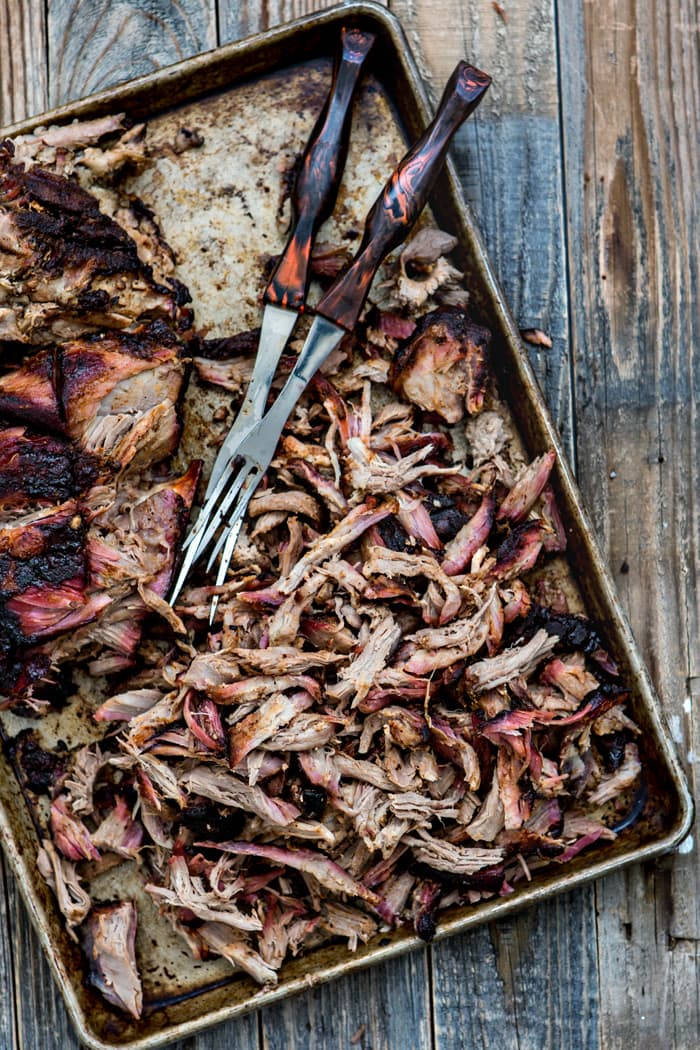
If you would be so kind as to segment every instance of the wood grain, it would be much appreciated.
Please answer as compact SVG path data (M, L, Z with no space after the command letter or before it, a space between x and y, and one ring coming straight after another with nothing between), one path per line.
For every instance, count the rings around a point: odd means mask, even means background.
M0 853L0 1045L17 1045L17 1022L13 981L15 971L15 962L12 942L9 936L11 903L13 886L7 876L4 854Z
M229 1022L194 1037L168 1044L168 1050L260 1050L259 1029L259 1019L257 1014L252 1013L236 1021Z
M518 918L480 928L464 938L436 946L434 977L437 1045L442 1050L483 1047L498 1050L541 1050L545 1048L594 1050L597 1045L595 959L589 948L595 937L594 914L579 894L566 894L541 907L527 910Z
M426 950L396 959L327 985L263 1011L261 1019L264 1050L353 1050L422 1050L431 1046L431 1012L429 970Z
M221 43L237 40L314 12L323 10L332 5L325 0L218 0L219 16L219 38ZM386 4L385 0L378 0Z
M37 113L47 108L46 43L46 29L43 5L29 0L0 0L0 126L5 126L20 120L31 113Z
M164 66L216 45L216 19L215 0L48 0L47 13L49 80L49 97L51 105L57 105Z
M649 664L682 758L686 761L697 798L698 726L698 564L700 532L696 491L700 444L698 421L698 246L700 239L697 188L700 177L698 33L700 8L694 0L606 0L593 4L558 6L565 138L579 478L640 645ZM596 891L600 986L600 1044L606 1048L697 1046L698 1033L698 944L700 925L697 850L687 851L661 866L634 869L601 882Z
M16 1040L12 1046L18 1050L33 1050L40 1047L49 1050L79 1050L79 1043L39 941L30 923L23 903L12 878L9 882L13 890L9 895L9 904L6 928L12 948L13 972L13 997L16 1016Z

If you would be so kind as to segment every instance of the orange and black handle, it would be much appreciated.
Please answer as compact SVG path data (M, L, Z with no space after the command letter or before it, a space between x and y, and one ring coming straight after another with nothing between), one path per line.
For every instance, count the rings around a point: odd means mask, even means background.
M310 256L314 238L321 225L333 211L347 155L352 103L363 64L375 40L374 35L356 28L342 28L340 49L336 57L330 93L303 154L291 198L294 217L292 233L274 271L263 296L265 302L299 311L303 309L309 281Z
M490 76L461 61L447 84L435 118L418 141L408 152L390 178L368 215L361 244L347 271L337 279L315 308L317 313L347 330L352 330L358 319L376 271L385 257L405 239L423 209L442 166L452 137L467 116L475 109L491 83Z

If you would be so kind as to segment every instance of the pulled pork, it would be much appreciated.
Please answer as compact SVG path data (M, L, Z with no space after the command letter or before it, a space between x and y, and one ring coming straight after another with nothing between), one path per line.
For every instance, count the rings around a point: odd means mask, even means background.
M174 481L161 462L179 443L178 411L189 318L150 217L132 201L102 212L87 188L98 171L141 147L139 135L114 141L99 159L98 138L123 130L117 121L65 129L80 183L36 166L65 140L51 129L0 153L0 261L9 291L0 315L0 338L22 340L30 354L0 377L0 662L5 700L39 703L40 687L63 662L89 659L93 672L134 670L95 705L94 721L105 738L64 758L57 777L35 781L50 795L50 824L38 863L90 959L91 980L111 1002L137 1017L143 1001L134 952L135 904L93 904L89 876L111 865L129 865L149 896L198 959L219 954L263 985L273 985L285 959L335 936L354 948L377 932L407 922L429 940L445 907L512 893L532 873L614 839L618 810L628 806L641 778L638 730L625 707L626 691L594 625L569 607L548 566L567 541L556 504L555 451L526 462L487 365L490 333L468 315L460 272L447 260L454 238L426 228L408 245L346 347L331 360L293 413L242 532L228 579L220 589L195 579L172 612L163 603L199 474L196 464ZM240 404L250 371L254 332L203 344L196 374ZM338 253L327 247L316 261L321 277L335 271ZM143 640L143 624L160 613L160 638ZM220 598L214 631L208 632L209 601L215 591Z

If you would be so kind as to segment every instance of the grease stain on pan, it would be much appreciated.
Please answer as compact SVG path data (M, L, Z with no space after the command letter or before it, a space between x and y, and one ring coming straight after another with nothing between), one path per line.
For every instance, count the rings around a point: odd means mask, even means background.
M289 188L294 167L325 100L330 81L330 61L316 60L272 74L155 117L149 124L149 146L153 148L153 161L143 172L125 181L125 190L141 197L156 214L166 240L177 253L177 275L192 292L198 330L208 337L229 336L260 325L266 266L285 247L291 214ZM323 226L316 240L343 243L353 252L367 212L407 146L386 93L371 76L361 86L356 99L348 158L334 214ZM203 457L205 476L232 421L229 397L218 388L192 381L183 403L184 430L175 469ZM204 139L202 146L177 154L167 148L182 126L195 128ZM309 298L312 304L319 295L319 289L312 285Z
M149 124L149 143L156 147L172 141L180 126L195 127L205 140L201 147L176 154L164 150L144 172L127 181L125 188L143 198L155 210L166 238L178 255L178 274L191 290L196 307L198 327L211 336L227 335L259 325L265 262L284 248L290 216L288 193L290 175L322 107L329 83L330 63L315 60L296 69L279 72L153 119ZM334 215L322 228L317 239L353 243L365 215L406 146L386 95L372 79L360 88L353 115L353 128L347 163Z

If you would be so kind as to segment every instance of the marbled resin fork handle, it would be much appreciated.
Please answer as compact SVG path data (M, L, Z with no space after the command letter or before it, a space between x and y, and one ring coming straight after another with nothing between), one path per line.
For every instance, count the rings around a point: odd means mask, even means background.
M271 277L263 297L265 303L299 311L303 309L309 281L310 256L315 235L322 224L333 211L347 155L352 108L351 104L363 64L375 40L373 34L357 29L343 28L341 38L341 48L336 60L330 93L311 135L301 161L291 198L295 218L293 231Z
M192 567L204 550L202 541L207 529L221 481L230 467L240 443L263 413L275 372L299 312L303 309L308 288L311 250L316 233L334 207L347 156L353 100L364 63L375 41L374 35L356 28L342 28L329 94L304 150L292 192L293 223L292 232L264 293L265 307L257 356L245 398L214 462L205 494L203 506L183 545L184 556L169 598L171 605L175 602Z
M446 86L435 118L424 134L402 160L367 216L363 239L356 255L348 270L335 282L316 307L316 312L349 331L355 326L377 269L385 257L404 240L426 204L435 181L443 165L449 144L456 130L478 104L491 83L490 76L461 61Z

